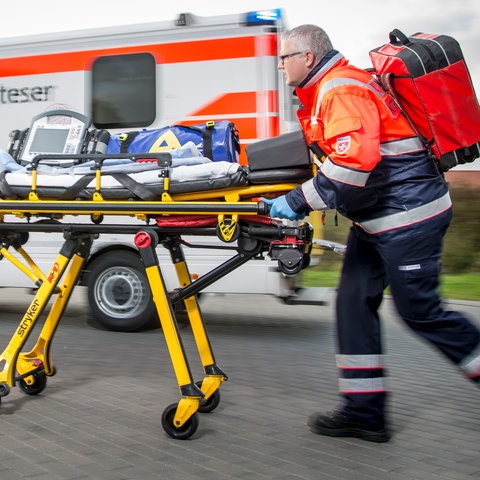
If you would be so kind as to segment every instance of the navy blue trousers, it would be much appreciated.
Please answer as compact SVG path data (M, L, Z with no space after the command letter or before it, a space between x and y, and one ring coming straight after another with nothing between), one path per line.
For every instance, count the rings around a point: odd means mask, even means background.
M354 225L350 231L339 285L336 304L337 318L338 357L351 359L350 365L355 365L355 359L359 359L360 368L350 368L348 360L341 368L340 383L347 386L341 392L345 400L343 408L353 417L360 421L379 424L383 422L387 388L381 388L382 380L385 376L385 368L373 362L370 366L365 359L383 355L380 322L378 310L382 301L384 289L389 285L396 308L400 316L411 329L433 345L457 365L478 347L480 340L480 330L462 314L454 311L446 311L438 294L443 239L451 219L451 210L438 216L415 225L374 235L368 234ZM370 383L374 384L373 388L362 388Z

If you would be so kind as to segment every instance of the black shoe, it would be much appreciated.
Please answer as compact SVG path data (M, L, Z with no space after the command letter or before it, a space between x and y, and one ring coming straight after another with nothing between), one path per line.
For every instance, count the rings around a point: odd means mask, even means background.
M373 442L381 443L389 441L390 435L383 425L379 427L359 423L354 421L342 412L337 410L327 414L315 413L310 416L308 420L308 426L313 433L335 437L354 437Z

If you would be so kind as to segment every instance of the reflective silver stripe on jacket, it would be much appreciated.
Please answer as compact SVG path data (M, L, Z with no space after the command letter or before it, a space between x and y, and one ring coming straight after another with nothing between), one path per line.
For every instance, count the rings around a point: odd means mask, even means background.
M468 376L472 377L480 375L480 345L474 349L474 351L460 362L459 366Z
M363 172L356 170L349 169L345 167L334 164L328 156L321 166L320 170L327 178L346 184L362 187L364 187L370 175L370 172Z
M317 124L317 117L319 117L319 113L321 104L325 95L331 90L338 87L345 85L355 85L367 88L374 93L380 99L385 93L381 88L377 89L370 84L356 79L346 77L344 78L334 78L328 81L322 86L320 90L316 101L315 110L315 114L312 116L311 121L312 124Z
M362 81L356 79L345 77L338 77L330 80L323 84L319 92L317 100L317 107L321 104L324 96L331 90L338 87L346 85L354 85L367 88L375 94L380 99L385 93L381 88L377 88L373 87L370 83L366 83Z
M382 369L385 367L384 362L384 355L380 354L366 355L353 355L337 354L336 359L337 367L341 369Z
M320 211L328 209L327 205L324 202L320 196L315 188L314 183L314 179L311 179L301 185L303 194L306 200L310 207L314 210L318 210Z
M356 222L356 224L363 228L368 233L374 234L397 228L414 224L440 214L450 208L452 204L448 191L445 195L433 201L421 206L383 217L362 222Z
M383 392L387 391L387 382L385 377L378 377L374 378L356 379L351 379L339 378L339 391L342 393L364 393Z
M380 145L380 151L382 156L392 156L419 151L425 150L425 147L421 141L418 137L409 138L382 143Z

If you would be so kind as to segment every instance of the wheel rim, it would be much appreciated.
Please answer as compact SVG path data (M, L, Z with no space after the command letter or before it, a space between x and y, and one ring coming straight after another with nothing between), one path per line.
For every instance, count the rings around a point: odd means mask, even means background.
M105 270L96 281L94 292L96 304L106 315L118 317L131 317L140 313L145 310L147 304L146 299L146 286L136 271L127 267L120 267L116 266Z

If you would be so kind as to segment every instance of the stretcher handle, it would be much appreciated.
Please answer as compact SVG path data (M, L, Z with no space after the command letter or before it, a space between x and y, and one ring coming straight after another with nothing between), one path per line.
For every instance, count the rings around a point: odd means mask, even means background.
M135 154L130 153L128 154L50 154L41 154L34 157L31 162L31 167L33 170L37 169L38 165L41 161L56 160L71 160L76 161L76 164L81 164L90 161L94 161L97 169L101 168L102 165L105 160L124 159L128 159L134 162L139 162L149 160L156 160L156 161L160 167L167 167L171 166L171 154L167 152L161 152L157 153Z
M259 203L258 201L258 214L261 215L268 215L270 211L271 205L265 203L260 201Z

